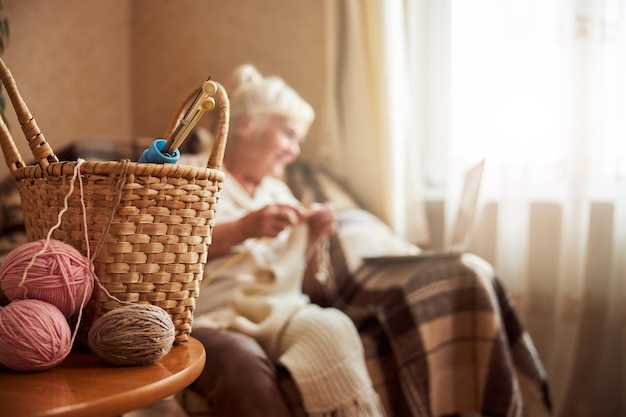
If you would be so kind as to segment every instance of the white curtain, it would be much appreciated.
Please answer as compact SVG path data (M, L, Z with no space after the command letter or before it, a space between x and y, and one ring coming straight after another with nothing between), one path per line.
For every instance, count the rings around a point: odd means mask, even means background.
M470 2L451 0L451 64L450 153L441 156L454 168L475 157L486 156L488 168L483 191L483 202L498 207L494 215L483 214L485 230L476 230L474 248L492 261L516 299L549 374L557 416L626 416L624 400L626 392L625 310L626 270L624 266L626 227L624 223L626 144L626 4L619 0L590 0L570 1L548 0L477 0Z
M381 211L398 230L409 236L420 236L406 220L413 201L443 197L448 219L452 213L462 171L483 157L487 160L481 199L471 250L493 263L516 302L550 378L556 417L626 416L626 115L626 0L402 0L327 1L329 24L337 30L330 39L340 39L341 48L331 53L330 70L336 82L329 91L329 101L345 103L332 109L343 130L333 136L343 142L333 153L341 156L345 176L363 171L357 164L350 173L350 149L368 148L378 187L385 188L381 197L391 204ZM365 127L371 122L355 114L348 101L368 102L369 117L379 121L374 128ZM360 126L372 134L365 143L362 136L349 134ZM367 195L368 179L360 191ZM374 96L362 92L374 87ZM363 54L358 61L355 50Z
M316 159L322 161L331 172L337 175L366 208L383 219L399 233L416 242L426 242L428 238L421 171L422 166L414 161L420 153L421 142L411 140L416 124L416 113L411 111L417 106L416 82L410 78L411 58L407 53L409 39L400 36L405 26L397 27L397 32L386 32L395 27L388 18L403 20L402 9L395 9L391 15L384 11L385 3L379 1L345 0L326 0L326 72L323 76L326 100L317 120L320 125L321 137L312 142L323 145L314 151ZM395 88L387 88L390 82Z

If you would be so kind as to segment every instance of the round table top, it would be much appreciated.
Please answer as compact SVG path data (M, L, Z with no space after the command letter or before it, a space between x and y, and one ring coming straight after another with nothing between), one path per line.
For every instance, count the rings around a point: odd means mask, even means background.
M150 365L122 367L110 365L93 354L86 352L73 352L59 365L47 371L30 373L22 373L4 369L0 369L0 416L15 417L41 417L45 416L82 417L100 417L119 416L127 412L147 406L165 398L185 388L195 380L203 370L206 359L204 348L196 339L190 337L188 341L175 345L165 357Z

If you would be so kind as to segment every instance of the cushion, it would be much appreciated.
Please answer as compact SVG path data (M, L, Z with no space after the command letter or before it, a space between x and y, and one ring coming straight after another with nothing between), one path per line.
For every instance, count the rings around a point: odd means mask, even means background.
M407 255L419 253L420 249L415 245L398 235L384 222L367 211L357 208L343 210L338 212L338 236L343 248L346 263L350 272L356 271L362 264L363 258L390 255Z

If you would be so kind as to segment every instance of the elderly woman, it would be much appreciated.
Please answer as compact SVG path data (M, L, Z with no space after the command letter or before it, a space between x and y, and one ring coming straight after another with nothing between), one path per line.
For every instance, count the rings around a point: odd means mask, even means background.
M289 416L290 412L278 387L274 365L279 364L287 369L298 387L307 413L312 416L381 416L383 411L366 369L361 341L352 321L339 310L313 305L301 291L302 279L306 268L324 268L315 260L324 259L317 254L321 241L336 229L334 211L327 205L305 205L295 199L287 186L280 179L287 165L296 159L314 116L312 107L278 77L262 77L254 67L246 64L235 71L234 83L228 90L231 103L231 126L224 163L226 177L217 215L205 278L210 283L202 290L195 313L193 336L204 344L208 357L206 369L192 387L207 399L216 416Z

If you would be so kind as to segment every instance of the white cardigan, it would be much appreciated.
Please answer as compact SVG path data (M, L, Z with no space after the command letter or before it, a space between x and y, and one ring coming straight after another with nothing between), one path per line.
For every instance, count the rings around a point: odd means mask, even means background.
M229 255L210 262L205 269L210 281L199 293L193 326L220 326L230 328L255 338L274 362L283 364L288 368L301 394L308 414L315 417L337 416L381 417L384 413L367 372L360 338L351 320L338 310L321 308L309 303L309 299L301 291L308 237L308 227L303 224L284 229L275 239L247 239ZM277 179L266 177L258 187L254 196L250 197L236 181L227 172L215 222L226 222L238 219L269 204L282 203L299 204L286 185Z
M285 229L276 238L248 239L234 248L231 253L208 262L205 268L205 280L211 281L203 285L196 303L193 326L233 327L237 330L255 337L259 337L260 326L264 328L271 322L271 327L277 331L293 312L310 301L301 291L302 279L304 271L307 236L307 228L303 225ZM215 219L217 224L233 221L270 204L300 204L284 182L272 177L265 177L257 188L254 196L250 196L243 188L226 170L226 176ZM259 340L268 351L272 350L272 343L266 346L266 340Z

